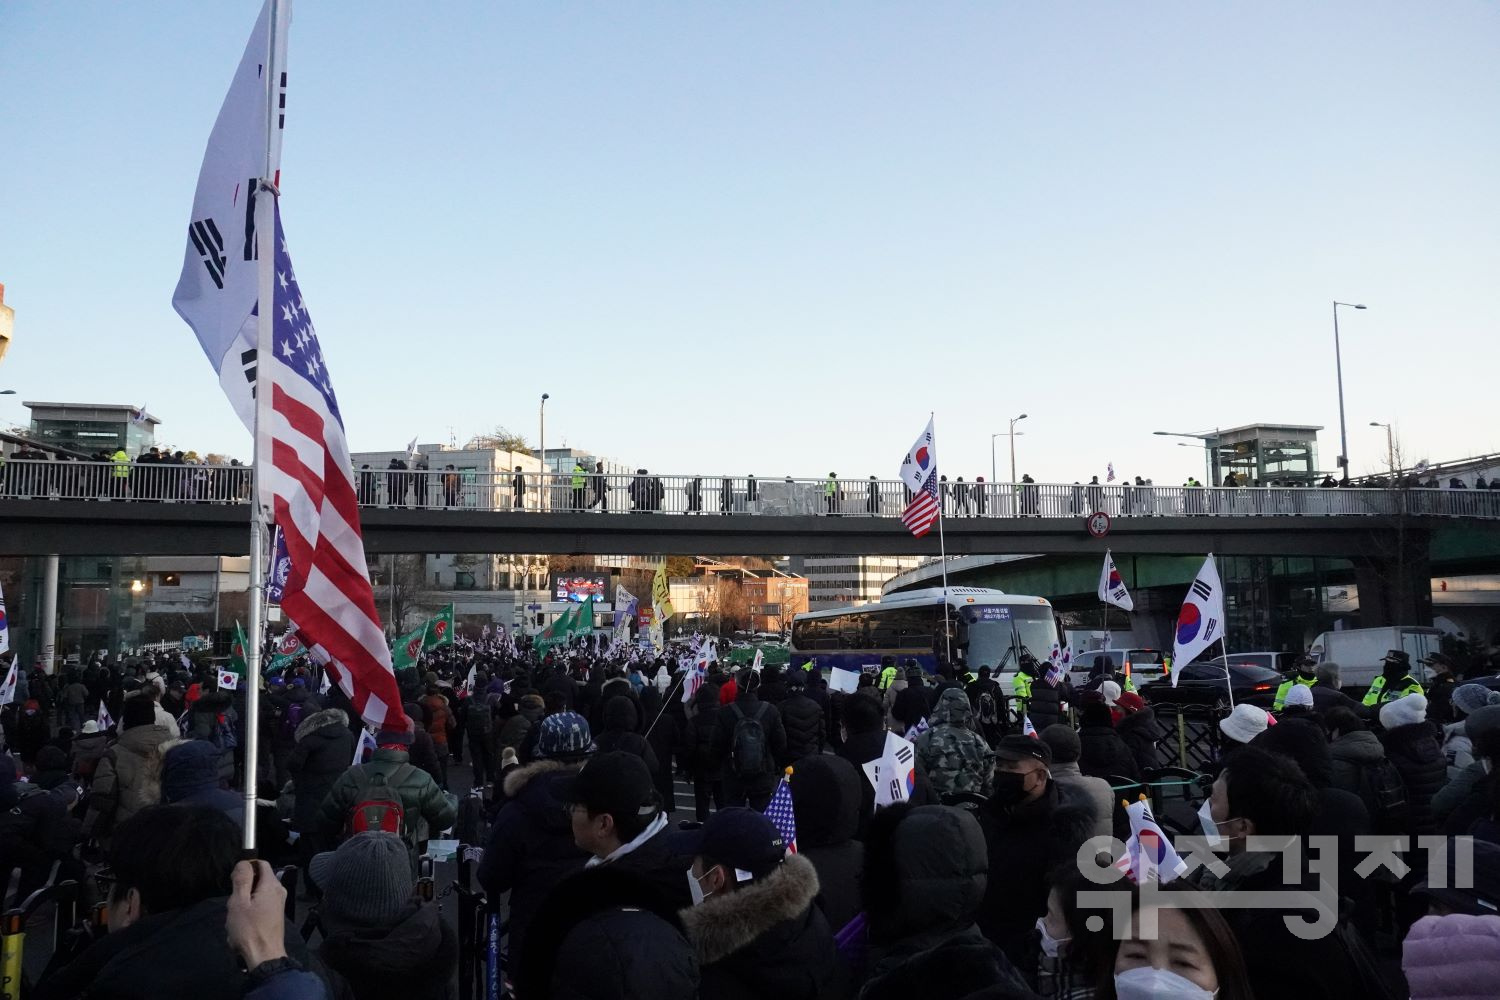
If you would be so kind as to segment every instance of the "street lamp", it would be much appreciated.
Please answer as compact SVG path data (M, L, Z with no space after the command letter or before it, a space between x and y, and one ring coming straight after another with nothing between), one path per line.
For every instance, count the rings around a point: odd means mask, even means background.
M547 505L547 469L545 455L545 403L550 397L548 393L542 393L539 408L539 457L541 461L541 470L539 504L539 510L545 510Z
M1016 481L1016 467L1014 437L1016 437L1015 424L1021 420L1026 419L1028 415L1023 413L1018 416L1010 419L1008 433L1010 449L1011 481L1013 486Z
M0 395L15 395L17 390L10 389L6 389L4 390L0 390Z
M1389 423L1384 423L1376 421L1371 421L1369 426L1376 427L1383 427L1386 431L1388 447L1388 465L1393 476L1396 475L1396 465L1394 451L1394 445L1392 425Z
M1194 439L1201 442L1205 452L1205 472L1208 482L1204 485L1211 486L1217 485L1217 463L1214 456L1208 449L1208 442L1213 440L1215 452L1219 448L1221 435L1218 427L1211 433L1170 432L1161 430L1152 432L1157 436L1173 436Z
M1335 341L1337 386L1338 390L1341 451L1338 462L1343 472L1340 480L1347 480L1349 463L1342 380L1341 353L1337 310L1341 306L1358 310L1366 310L1366 305L1346 303L1333 300L1333 314Z

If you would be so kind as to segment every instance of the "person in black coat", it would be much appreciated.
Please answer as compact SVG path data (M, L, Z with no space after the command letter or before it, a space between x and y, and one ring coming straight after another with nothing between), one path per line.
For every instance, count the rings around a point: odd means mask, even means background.
M1048 726L1059 723L1062 717L1061 712L1062 688L1048 683L1045 679L1047 668L1028 652L1022 652L1021 657L1021 670L1032 678L1026 710L1034 728L1039 732Z
M442 788L445 777L443 765L439 759L435 744L422 721L424 716L421 707L415 702L407 702L402 706L412 728L413 742L408 752L410 763L429 774Z
M697 822L707 821L711 801L714 809L724 808L722 765L714 754L713 745L718 725L718 716L722 710L719 703L719 686L705 682L693 696L694 714L688 719L683 749L684 765L693 782Z
M659 762L649 743L638 733L639 719L634 699L623 696L613 696L604 703L601 713L603 726L596 738L599 753L618 751L631 753L641 758L653 774L659 767Z
M860 884L864 863L864 845L855 837L859 827L863 785L869 784L852 764L840 757L819 754L805 758L794 767L791 784L799 851L817 870L820 886L817 900L835 933L846 925L862 910Z
M758 696L759 676L747 668L738 679L738 693L734 704L719 711L713 747L714 756L723 766L726 801L732 805L748 803L757 810L764 810L780 778L774 763L785 753L786 733L778 708L761 701ZM755 719L763 732L765 757L763 770L755 774L738 774L734 751L736 729L740 720Z
M1115 724L1116 733L1129 749L1140 773L1144 777L1146 773L1161 766L1157 746L1160 729L1153 709L1136 692L1124 692L1116 703L1124 714Z
M1117 777L1138 781L1142 778L1134 756L1115 730L1108 705L1096 702L1085 705L1082 713L1078 733L1082 749L1078 765L1083 774L1110 780Z
M800 670L787 679L787 696L779 706L786 734L786 750L778 762L783 768L809 756L821 753L825 739L824 715L817 703L805 694L805 680Z
M1432 807L1432 798L1447 782L1447 760L1441 749L1436 726L1426 721L1427 701L1422 694L1412 694L1387 703L1380 708L1380 721L1385 730L1380 737L1388 757L1400 773L1405 785L1407 802L1412 828L1409 833L1417 835L1437 833Z
M907 672L906 687L895 695L890 712L891 716L907 730L928 716L931 707L925 685L923 671L919 668L913 668Z
M905 1000L919 996L927 1000L953 1000L980 995L987 997L1031 996L1025 982L1002 950L982 935L975 922L987 889L990 865L983 832L971 813L953 807L896 805L881 811L871 823L863 885L870 939L870 974L860 993L861 1000Z
M301 721L294 733L295 743L287 760L287 767L296 792L290 826L299 833L299 843L305 860L324 845L318 844L316 816L320 805L339 777L351 766L354 750L354 738L349 728L347 714L339 709L330 709L311 713ZM308 841L304 848L300 841Z
M774 666L766 666L763 671L761 688L759 694L762 701L779 707L789 694L789 678L785 676L781 668Z
M838 751L839 755L854 765L860 774L864 774L863 765L883 756L887 733L884 724L884 714L880 702L873 693L872 687L844 697L842 704L842 716L843 742ZM919 757L915 762L914 786L910 801L916 806L938 802ZM874 811L874 789L868 780L863 780L861 786L860 831L863 831Z
M647 880L614 864L579 872L562 882L547 898L535 916L515 982L518 997L594 998L598 1000L697 1000L700 977L696 955L685 937L675 903Z
M657 767L652 771L655 784L662 801L662 807L669 817L673 815L676 808L673 763L680 755L682 747L682 713L680 700L674 700L663 708L662 695L649 681L639 694L645 738L657 760Z

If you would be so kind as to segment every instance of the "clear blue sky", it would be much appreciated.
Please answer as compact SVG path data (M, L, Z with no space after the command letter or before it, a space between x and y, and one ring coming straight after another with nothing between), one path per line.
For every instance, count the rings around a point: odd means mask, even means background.
M1120 473L1174 483L1202 469L1201 455L1150 433L1266 421L1320 424L1323 466L1338 453L1330 299L1369 302L1342 324L1353 471L1374 471L1384 459L1385 435L1369 421L1395 421L1410 461L1500 450L1494 376L1500 355L1500 8L1485 2L1030 3L363 3L299 0L292 27L283 209L290 246L357 451L466 436L502 424L535 438L538 395L549 391L548 437L665 472L889 476L933 409L942 466L950 476L990 475L990 435L1025 410L1019 465L1041 481L1086 479L1112 460ZM260 0L138 3L3 1L0 14L0 276L16 314L16 340L0 371L0 420L21 420L20 397L147 404L174 445L247 456L251 448L189 330L169 307L202 150Z

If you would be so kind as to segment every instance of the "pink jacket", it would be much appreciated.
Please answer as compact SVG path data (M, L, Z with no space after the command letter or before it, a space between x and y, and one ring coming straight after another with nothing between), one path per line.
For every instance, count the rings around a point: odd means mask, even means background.
M1403 944L1402 966L1409 985L1411 1000L1453 1000L1494 998L1500 985L1500 916L1476 916L1452 914L1445 916L1429 916L1419 919L1412 927Z

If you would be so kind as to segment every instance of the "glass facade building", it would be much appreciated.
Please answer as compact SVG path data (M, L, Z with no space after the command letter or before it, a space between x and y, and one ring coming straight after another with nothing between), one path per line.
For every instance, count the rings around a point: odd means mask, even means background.
M132 459L154 446L154 429L160 421L130 405L24 402L31 412L30 435L44 446L53 446L89 455L102 451L112 453L122 447Z

